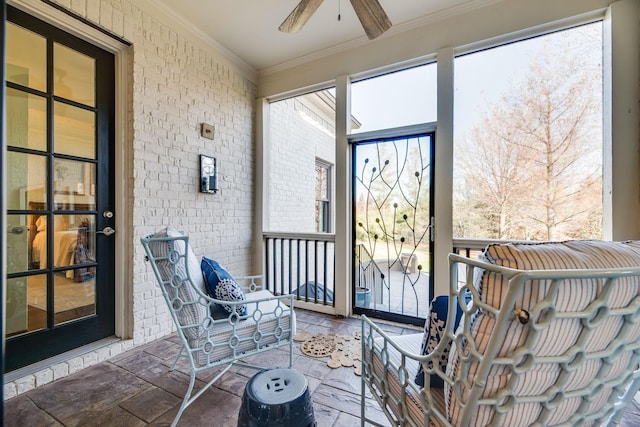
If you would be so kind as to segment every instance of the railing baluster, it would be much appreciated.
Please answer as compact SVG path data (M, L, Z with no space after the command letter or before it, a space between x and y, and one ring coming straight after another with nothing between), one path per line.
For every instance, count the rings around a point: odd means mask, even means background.
M305 259L305 302L309 302L309 289L308 291L309 285L309 264L308 266L309 258L308 250L309 244L309 240L305 240L305 255L304 253Z
M327 251L328 243L324 241L323 246L323 281L325 286L323 298L323 304L327 306L327 298L329 283L328 285L327 266ZM335 293L334 291L334 295L335 297Z
M280 283L280 269L278 266L281 259L277 256L280 252L279 248L282 247L282 239L276 239L275 243L273 247L273 256L275 265L273 270L273 274L275 278L274 281L274 287L276 293Z
M281 294L284 294L284 277L285 273L284 264L285 252L284 254L285 244L285 239L281 239L280 242L280 286Z
M313 256L314 276L314 303L318 304L318 290L319 286L318 281L318 267L317 263L318 259L317 253L318 255L318 241L314 239L314 252ZM326 288L324 291L325 291L326 294Z
M300 272L301 270L301 262L300 264L301 256L300 243L300 239L297 239L296 242L296 273L296 287L299 286L301 280L301 276ZM298 301L300 298L299 292L297 296L297 297Z
M292 270L293 269L289 268L288 281L288 293L289 295L292 291ZM288 239L289 247L289 265L291 266L292 259L293 255L292 246L293 241L292 239Z
M267 290L273 291L274 295L275 293L275 286L272 290L271 285L271 278L269 264L269 256L270 252L269 250L272 239L268 237L265 241L265 262L266 270L265 274L266 278L266 283L265 285Z

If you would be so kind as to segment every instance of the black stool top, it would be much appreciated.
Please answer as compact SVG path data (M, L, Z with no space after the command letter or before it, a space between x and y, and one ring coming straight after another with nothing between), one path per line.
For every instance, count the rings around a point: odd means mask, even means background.
M269 405L276 405L292 401L303 395L307 387L307 380L301 373L296 370L283 368L277 368L269 370L262 371L254 376L250 384L252 396L256 401Z
M294 369L280 368L275 368L262 371L253 376L246 385L238 420L238 427L312 427L316 426L311 396L308 387L307 379L301 373Z

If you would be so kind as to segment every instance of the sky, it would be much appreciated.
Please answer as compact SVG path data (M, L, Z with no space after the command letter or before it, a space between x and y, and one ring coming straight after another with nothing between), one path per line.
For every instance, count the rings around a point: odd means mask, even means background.
M554 33L458 57L455 60L455 98L454 107L455 133L460 136L477 121L487 106L498 101L516 83L526 75L531 59L541 54L546 42L562 43L573 36L570 31ZM437 118L437 103L436 80L437 65L434 63L354 83L351 87L352 114L362 123L361 128L352 132L357 133L422 123L435 122ZM596 31L600 24L592 24ZM582 43L581 39L575 43Z

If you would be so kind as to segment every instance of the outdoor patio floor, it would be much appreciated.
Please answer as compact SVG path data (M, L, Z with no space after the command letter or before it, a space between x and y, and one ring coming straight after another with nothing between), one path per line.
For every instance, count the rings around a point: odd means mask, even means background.
M92 426L165 426L170 424L176 414L188 384L188 370L183 366L172 372L168 370L180 348L177 335L170 335L83 370L77 373L3 402L5 426ZM295 343L293 366L306 376L312 395L317 426L354 427L360 425L360 377L355 375L352 368L331 369L326 364L326 359L314 359L301 354L300 343ZM228 372L183 413L179 426L236 427L241 399L247 381L256 371L244 368L234 368ZM353 318L342 318L296 309L298 329L313 333L333 333L348 335L360 330L360 320ZM288 354L281 349L260 354L253 361L267 367L286 365ZM621 426L640 426L640 404L635 400L627 411ZM384 322L380 324L384 330L394 334L415 333L416 328ZM384 423L386 419L374 400L369 400L368 415ZM212 372L199 378L205 380L214 376ZM198 381L196 390L205 383Z

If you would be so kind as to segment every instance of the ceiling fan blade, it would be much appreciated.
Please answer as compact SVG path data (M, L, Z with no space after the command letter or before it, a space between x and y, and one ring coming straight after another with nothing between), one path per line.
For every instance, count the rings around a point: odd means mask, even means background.
M387 15L377 0L350 0L353 7L367 35L370 40L374 39L389 29L392 24Z
M281 32L295 33L301 30L302 28L318 8L323 1L324 0L302 0L278 28Z

